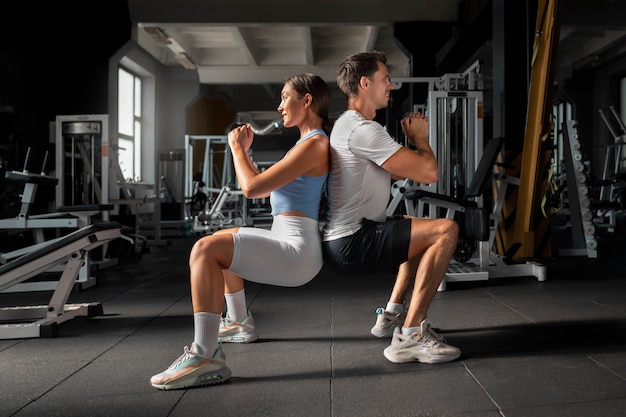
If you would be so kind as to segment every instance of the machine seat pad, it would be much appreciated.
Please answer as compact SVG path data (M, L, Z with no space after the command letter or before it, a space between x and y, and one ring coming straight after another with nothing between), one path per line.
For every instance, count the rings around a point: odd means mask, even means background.
M57 212L72 212L93 211L108 211L113 210L114 206L110 204L90 204L88 205L80 205L62 206L56 209Z
M461 199L456 199L450 196L445 195L418 189L414 190L411 190L405 193L404 198L408 200L418 200L428 198L454 203L466 208L477 207L477 203L476 201Z
M0 266L0 276L16 268L20 267L49 254L60 248L101 231L116 229L122 229L121 225L115 222L103 222L87 226L73 232L54 242L39 249L24 255L4 265ZM92 243L97 239L94 235Z

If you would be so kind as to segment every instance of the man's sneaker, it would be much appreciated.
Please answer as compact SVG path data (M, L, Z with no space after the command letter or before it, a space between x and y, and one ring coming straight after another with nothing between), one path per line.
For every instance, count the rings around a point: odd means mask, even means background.
M155 388L166 390L186 388L190 387L215 384L223 382L230 378L231 374L231 370L225 365L225 357L220 345L211 358L197 353L198 347L194 342L191 349L185 346L183 354L164 371L151 377L150 382Z
M377 317L375 326L371 330L371 334L379 338L387 338L392 337L393 332L396 327L401 327L405 317L405 313L395 314L388 312L383 308L378 308L376 311Z
M402 335L399 327L395 329L392 340L391 345L384 349L384 356L390 361L394 363L401 363L418 361L422 363L439 363L448 362L457 359L461 354L460 349L446 344L444 338L436 333L427 321L421 323L421 334L414 333L413 335L409 336Z
M241 323L230 319L228 315L222 318L220 323L218 341L225 343L251 343L259 338L258 334L255 328L254 320L250 312L248 310L248 315Z

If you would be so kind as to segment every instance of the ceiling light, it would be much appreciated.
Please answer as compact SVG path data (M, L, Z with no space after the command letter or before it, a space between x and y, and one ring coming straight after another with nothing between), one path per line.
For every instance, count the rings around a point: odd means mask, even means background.
M176 54L176 59L182 64L184 68L193 70L196 69L196 65L194 61L184 52L183 52Z
M167 45L171 44L171 40L164 30L158 27L147 26L143 28L145 32L149 34L156 42L162 45Z

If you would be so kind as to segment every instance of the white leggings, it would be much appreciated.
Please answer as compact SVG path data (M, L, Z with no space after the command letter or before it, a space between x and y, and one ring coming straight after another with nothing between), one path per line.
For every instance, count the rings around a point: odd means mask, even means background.
M237 233L233 234L234 246L233 258L229 270L247 280L258 283L289 287L294 287L304 285L314 278L321 269L323 264L321 245L321 234L318 221L308 217L278 215L273 217L271 230L252 227L241 227Z

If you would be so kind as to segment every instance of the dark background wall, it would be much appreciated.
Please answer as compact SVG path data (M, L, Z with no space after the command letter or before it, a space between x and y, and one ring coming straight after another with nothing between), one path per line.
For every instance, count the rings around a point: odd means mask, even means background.
M107 0L106 7L95 7L92 2L69 0L52 4L47 10L27 10L34 7L33 3L16 4L11 11L3 11L0 18L0 38L4 40L0 70L0 156L3 170L22 169L27 148L32 147L30 169L37 172L41 171L45 149L53 150L53 146L49 145L50 125L58 115L107 113L108 66L109 58L131 38L131 24L126 0ZM50 157L50 170L55 159Z
M131 38L131 25L126 0L107 0L105 8L95 8L91 2L70 0L56 3L47 8L35 7L31 2L14 5L0 14L0 37L3 41L0 76L0 217L15 216L19 211L20 194L23 184L5 180L5 172L15 170L20 171L26 168L31 172L40 173L44 165L45 152L50 151L45 169L49 175L54 169L54 145L50 140L53 130L51 126L57 115L88 114L108 114L108 66L110 57ZM49 202L54 200L54 186L39 186L31 213L47 212ZM27 151L31 148L27 167L25 166Z

